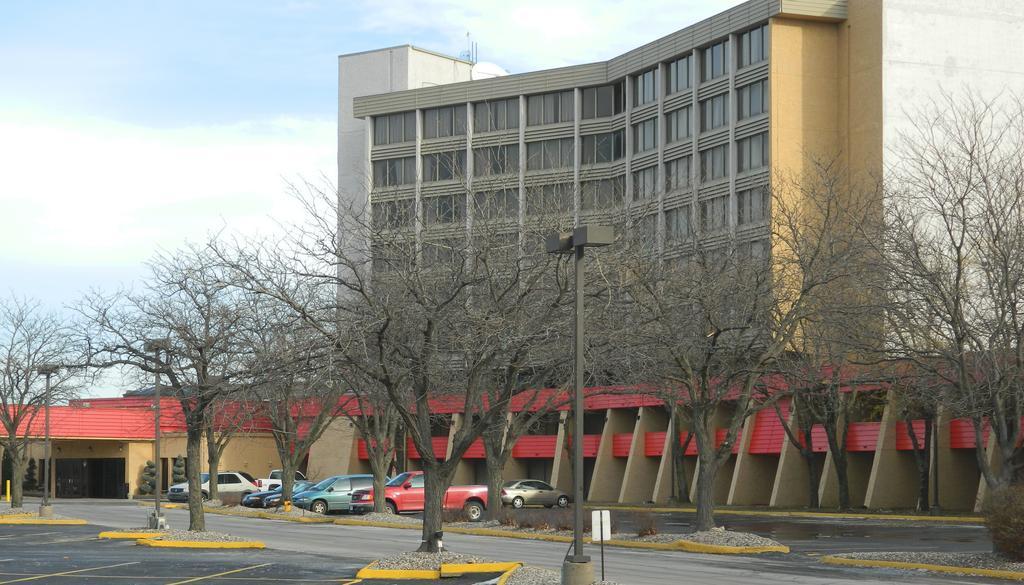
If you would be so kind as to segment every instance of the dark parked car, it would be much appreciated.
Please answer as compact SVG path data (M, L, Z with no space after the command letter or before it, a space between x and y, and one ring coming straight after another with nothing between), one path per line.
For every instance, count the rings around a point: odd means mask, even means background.
M279 486L272 490L251 494L245 497L242 501L243 506L255 508L268 508L280 506L283 487ZM302 480L295 480L293 487L293 497L315 485L313 482Z

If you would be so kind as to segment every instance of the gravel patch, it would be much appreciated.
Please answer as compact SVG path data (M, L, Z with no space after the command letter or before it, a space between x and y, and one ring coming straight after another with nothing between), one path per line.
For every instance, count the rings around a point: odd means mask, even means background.
M441 564L460 563L477 563L490 562L482 558L448 551L437 553L409 552L383 558L378 561L377 568L384 569L427 570L439 570Z
M168 532L168 530L162 530L146 528L142 527L136 528L127 528L112 530L111 532L138 533L160 533L162 534Z
M418 518L387 513L380 513L370 512L357 517L356 519L374 522L384 522L414 525L421 525L422 521Z
M833 556L844 558L918 563L949 566L1024 572L1024 562L1014 562L993 553L951 553L929 552L871 552L869 553L854 553L838 554Z
M681 535L681 539L703 544L727 546L752 546L756 547L765 546L782 546L777 541L750 533L732 531L728 531L724 529L711 529L713 530Z
M509 585L561 585L561 574L559 571L531 566L523 566L514 572L506 583ZM593 585L616 585L614 582L600 581Z
M0 516L11 515L37 514L38 510L31 510L27 508L0 508Z
M205 531L200 532L183 530L169 530L159 538L164 541L187 541L210 542L246 542L247 539L224 533Z
M319 514L293 506L290 512L285 512L284 508L251 508L239 505L231 506L213 506L208 504L203 507L208 511L229 513L234 515L255 516L266 513L290 517L302 517L325 518L327 516Z

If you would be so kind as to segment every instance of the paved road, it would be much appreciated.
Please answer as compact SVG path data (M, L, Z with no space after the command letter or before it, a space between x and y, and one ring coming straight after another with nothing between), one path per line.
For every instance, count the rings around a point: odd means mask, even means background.
M654 551L608 548L606 552L607 579L626 585L697 584L798 584L802 585L884 583L996 583L988 580L961 578L945 578L919 573L832 567L819 564L813 556L804 554L731 557ZM304 524L225 516L207 515L207 528L265 541L269 547L281 551L291 551L297 559L331 556L347 559L371 559L386 554L412 550L417 546L419 535L417 531L345 526ZM451 534L444 539L449 549L499 560L522 560L536 565L559 569L568 544ZM64 501L57 502L57 511L62 514L83 518L99 525L122 528L135 527L144 523L148 510L135 503L120 501ZM168 519L174 527L182 528L187 525L187 512L183 510L167 510Z

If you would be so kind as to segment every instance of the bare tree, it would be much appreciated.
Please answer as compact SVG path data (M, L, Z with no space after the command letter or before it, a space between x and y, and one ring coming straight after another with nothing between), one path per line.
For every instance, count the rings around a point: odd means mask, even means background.
M697 530L713 528L713 489L720 467L728 459L745 419L768 403L756 389L764 376L784 353L791 350L803 327L824 312L830 293L857 275L864 251L863 230L878 202L867 193L853 190L835 161L816 163L806 177L776 178L771 193L770 240L738 244L713 237L720 226L711 213L702 213L695 236L670 249L668 262L643 247L628 260L623 290L625 319L632 320L630 343L640 366L665 402L677 405L694 435L698 450L697 505ZM716 429L720 424L726 431L724 440L716 443Z
M239 290L229 285L218 260L203 249L194 247L171 254L160 255L150 263L151 273L141 292L123 291L110 295L95 293L86 296L77 309L85 319L83 335L88 342L90 365L102 368L127 366L140 372L164 376L170 396L177 398L183 410L187 442L187 471L189 490L190 531L205 530L200 473L202 441L209 417L218 400L226 398L238 389L234 379L243 375L244 356L237 339L249 316L248 305ZM158 355L145 349L153 339L167 339L167 349Z
M243 392L236 388L230 392L230 399L226 396L216 398L207 410L204 431L206 442L209 479L207 492L210 500L219 500L219 471L221 458L228 445L240 432L244 432L250 428L258 411L257 407L245 399Z
M911 113L913 128L901 136L887 200L886 221L889 233L882 251L891 281L889 323L894 357L910 359L930 384L943 383L947 407L953 415L969 418L975 428L977 464L989 488L999 488L1019 480L1024 398L1024 318L1024 257L1019 253L1024 245L1024 107L1019 97L1007 95L992 97L966 93L942 96L927 107ZM990 460L985 438L990 429L999 455Z
M12 463L11 507L20 508L23 504L23 480L27 462L27 453L32 435L38 433L37 417L41 417L45 403L45 377L38 372L39 366L75 364L80 358L75 349L72 332L59 316L45 311L37 301L11 297L0 301L0 358L3 364L0 379L0 422L3 431L0 435L0 459L5 452ZM66 367L51 376L51 401L58 402L73 397L79 390L75 375ZM51 481L50 470L43 470L43 481Z

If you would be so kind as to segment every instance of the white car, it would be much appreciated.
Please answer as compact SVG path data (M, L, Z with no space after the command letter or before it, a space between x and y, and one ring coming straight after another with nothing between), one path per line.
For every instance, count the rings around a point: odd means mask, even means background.
M255 484L262 491L271 491L277 489L281 484L281 479L283 475L283 471L279 469L275 469L270 472L269 478L256 479ZM295 480L299 481L307 479L301 471L295 471Z
M250 475L244 472L220 472L218 476L218 492L222 494L227 493L239 493L244 496L260 491L256 484L256 480ZM168 492L167 499L172 502L187 502L189 493L188 482L172 485ZM202 499L205 501L209 499L209 473L201 473L201 479Z

